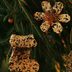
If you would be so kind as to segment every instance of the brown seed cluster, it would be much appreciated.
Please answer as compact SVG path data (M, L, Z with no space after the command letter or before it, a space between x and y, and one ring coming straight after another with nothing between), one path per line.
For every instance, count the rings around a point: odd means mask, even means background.
M35 41L33 34L32 36L32 34L24 36L17 35L13 34L13 36L12 34L9 41L11 45L11 47L15 48L19 47L17 48L27 48L36 47L37 45L36 39Z
M60 66L59 61L58 63L56 60L55 65L56 72L60 72Z
M65 62L65 64L64 64L66 68L66 72L72 72L72 50L68 55L64 55L63 58Z

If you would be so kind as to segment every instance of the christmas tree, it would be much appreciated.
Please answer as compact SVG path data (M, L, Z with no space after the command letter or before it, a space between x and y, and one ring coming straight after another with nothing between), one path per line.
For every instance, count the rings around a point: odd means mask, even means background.
M72 72L72 53L72 28L72 18L71 20L72 14L72 0L0 0L0 72ZM10 58L12 53L13 53L12 49L17 47L23 48L28 48L24 51L25 54L30 54L30 59L29 61L32 62L32 66L35 63L37 65L37 69L35 70L36 66L33 70L29 70L25 71L24 69L24 67L22 71L10 71L9 64ZM12 42L10 40L13 35L17 45L13 46ZM19 42L15 39L18 38L18 40L27 39L29 39L25 42L24 40L23 43L21 41L18 43ZM20 51L22 53L23 51L19 49L16 51ZM24 62L25 60L21 60L21 62ZM26 44L31 46L25 46ZM24 43L23 47L21 45ZM34 41L34 45L33 43L32 41ZM31 48L32 47L36 47L35 48ZM28 49L30 50L29 51L27 51ZM29 55L28 56L27 58L29 58ZM28 62L28 59L26 61ZM30 51L30 53L28 52ZM32 60L33 59L35 60Z

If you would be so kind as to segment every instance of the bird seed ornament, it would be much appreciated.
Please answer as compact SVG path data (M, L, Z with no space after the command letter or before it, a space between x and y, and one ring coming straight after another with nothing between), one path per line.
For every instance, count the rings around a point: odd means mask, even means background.
M52 8L50 2L46 1L42 1L41 5L44 12L37 12L34 14L34 18L39 21L39 20L43 20L43 22L40 26L40 28L43 32L47 32L49 29L51 27L55 33L60 34L63 30L63 28L60 22L64 23L62 22L66 23L70 21L70 16L67 14L60 14L62 10L64 7L62 2L55 2L55 4Z
M24 36L23 36L12 34L9 41L11 45L11 47L15 48L19 47L17 48L27 48L36 47L37 45L37 43L33 35L32 34Z
M64 66L66 67L66 72L72 72L72 51L69 51L71 52L67 55L64 55L63 58L65 62Z
M10 72L38 72L39 68L39 64L36 60L32 59L30 59L31 46L32 47L36 47L37 45L37 43L35 39L34 38L33 34L23 36L21 35L12 34L10 38L9 42L11 46L12 48L13 46L11 57L10 55L9 64L9 68Z
M39 68L39 66L38 62L33 59L29 59L30 53L30 51L24 51L24 50L20 48L21 49L16 48L18 49L14 49L12 52L11 56L9 60L9 68L10 72L38 72Z

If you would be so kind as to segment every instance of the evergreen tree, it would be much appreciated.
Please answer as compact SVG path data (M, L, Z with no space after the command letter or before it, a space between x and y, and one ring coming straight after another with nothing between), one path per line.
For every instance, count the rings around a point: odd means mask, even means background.
M68 23L64 24L64 23L62 24L63 28L63 30L61 34L60 35L55 33L50 27L49 31L46 33L42 32L40 28L40 26L42 22L43 21L36 21L34 18L34 13L37 12L43 12L41 5L41 2L44 0L0 0L0 72L9 72L8 65L8 63L12 50L9 43L10 36L13 34L24 35L33 34L35 38L36 39L38 44L36 48L32 49L32 53L31 54L32 58L36 59L38 62L40 66L39 71L40 72L66 72L66 67L64 65L64 60L62 56L65 55L66 55L71 51L72 47L72 45L70 41L70 34L72 37L71 32L72 22L72 18ZM50 2L52 6L57 2L59 1L63 3L64 5L63 11L60 13L64 14L62 13L66 14L65 13L70 15L71 18L72 16L72 0L45 0ZM59 69L60 71L57 70Z

